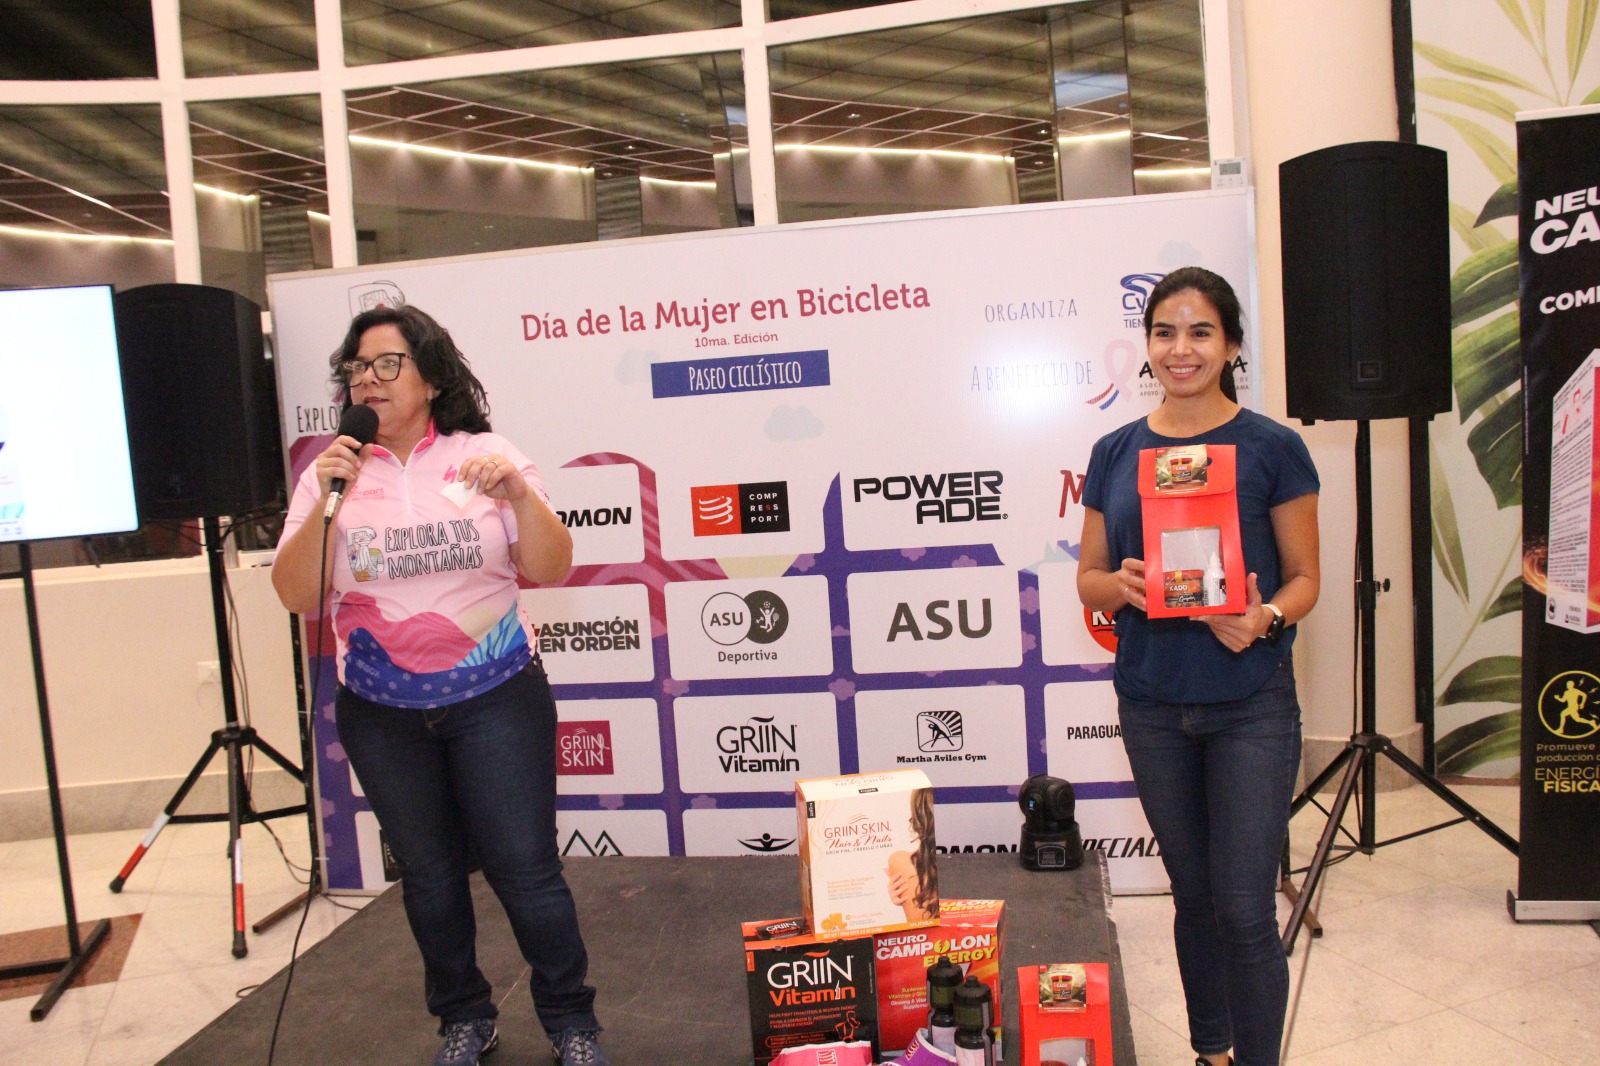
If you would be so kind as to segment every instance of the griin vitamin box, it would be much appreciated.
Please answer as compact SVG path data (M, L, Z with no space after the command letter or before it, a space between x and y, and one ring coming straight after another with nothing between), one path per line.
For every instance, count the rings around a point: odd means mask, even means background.
M924 772L910 769L796 781L802 907L811 930L818 936L843 936L935 925L939 917L932 788Z
M1001 966L1003 939L1004 900L942 900L938 926L879 934L874 937L879 1016L880 1042L885 1053L897 1053L907 1047L918 1029L928 1025L927 971L943 955L962 968L965 976L974 977L988 985L993 997L993 1037L997 1058L1001 1058Z
M868 936L822 940L808 935L783 936L794 930L795 920L780 922L747 922L742 924L747 962L747 986L755 1066L765 1066L787 1048L841 1041L869 1041L875 1059L879 1045L872 938Z

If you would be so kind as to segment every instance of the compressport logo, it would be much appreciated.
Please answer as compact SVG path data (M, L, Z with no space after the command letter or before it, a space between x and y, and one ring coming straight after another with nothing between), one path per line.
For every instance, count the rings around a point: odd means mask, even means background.
M952 752L961 750L964 742L964 730L961 712L954 710L921 711L917 716L916 724L918 749L923 752Z
M780 639L786 631L789 623L789 610L781 598L768 590L757 590L742 597L732 592L719 592L706 601L701 613L702 629L709 638L720 645L732 647L746 641L759 645L769 645Z
M1003 475L998 469L927 474L910 474L855 478L852 484L853 497L856 504L871 499L907 504L914 509L917 524L933 523L937 524L1003 520L1009 516L1001 511Z
M693 530L696 537L759 533L788 532L790 527L787 481L691 487L691 502L693 510Z
M776 772L800 772L801 765L798 757L797 723L777 724L775 716L752 716L741 724L724 726L717 731L715 741L719 753L718 760L723 772L729 774L754 774Z

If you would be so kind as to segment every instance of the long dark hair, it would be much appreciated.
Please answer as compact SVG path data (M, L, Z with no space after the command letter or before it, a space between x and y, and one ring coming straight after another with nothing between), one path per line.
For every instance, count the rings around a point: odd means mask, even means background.
M438 391L430 406L430 414L438 433L446 435L457 431L490 432L489 407L484 389L448 332L426 313L410 304L397 307L381 307L362 312L352 320L341 345L329 358L331 378L338 388L337 396L347 408L350 403L350 392L339 372L339 363L356 356L364 333L375 326L396 325L410 347L413 360L424 381Z
M910 827L918 842L918 849L912 856L912 862L918 881L914 904L928 914L937 914L939 898L935 837L933 789L916 789L912 797Z
M1198 266L1185 266L1165 275L1154 287L1146 299L1143 323L1147 344L1153 328L1153 317L1156 307L1166 299L1185 291L1196 291L1210 301L1217 310L1225 339L1231 344L1242 348L1244 341L1241 304L1231 285L1218 274ZM1229 401L1239 402L1231 363L1225 367L1220 379L1221 391Z

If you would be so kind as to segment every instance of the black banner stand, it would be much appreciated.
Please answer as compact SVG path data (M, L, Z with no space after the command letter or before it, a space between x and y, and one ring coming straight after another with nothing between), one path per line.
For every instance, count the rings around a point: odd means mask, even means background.
M110 929L110 919L100 919L85 938L80 939L49 710L32 569L30 544L24 540L18 544L47 782L66 922L65 926L69 952L66 957L21 964L0 968L0 979L35 976L55 972L57 976L29 1012L33 1022L43 1021L63 993L103 945Z
M242 754L245 748L257 749L303 784L307 774L258 736L253 727L241 726L236 709L233 662L228 624L222 540L217 517L202 519L208 563L226 727L212 733L210 743L109 887L112 892L119 893L136 866L168 823L229 822L228 858L231 864L233 887L233 957L241 958L248 954L245 931L243 863L240 836L242 824L308 812L307 803L261 812L256 811L246 783ZM228 811L219 813L180 814L176 811L217 752L225 752L228 780Z

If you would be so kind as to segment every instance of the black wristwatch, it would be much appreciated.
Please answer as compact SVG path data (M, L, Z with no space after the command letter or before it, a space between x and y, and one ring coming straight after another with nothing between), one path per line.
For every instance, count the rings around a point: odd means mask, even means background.
M1262 639L1272 642L1277 642L1286 627L1286 619L1283 611L1274 604L1269 602L1262 605L1272 613L1273 617Z

